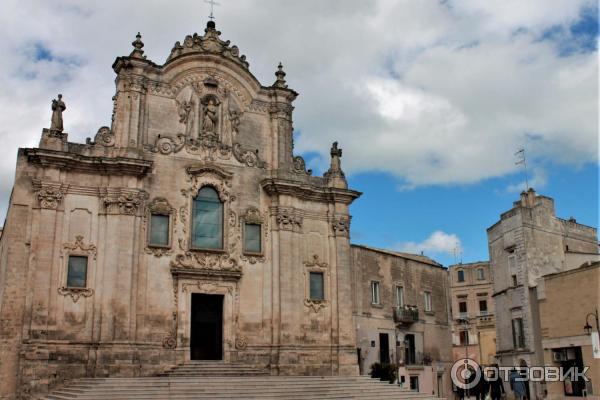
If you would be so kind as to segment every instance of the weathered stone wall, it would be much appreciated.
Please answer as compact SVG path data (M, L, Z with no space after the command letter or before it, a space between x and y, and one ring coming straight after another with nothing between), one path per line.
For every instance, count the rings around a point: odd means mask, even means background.
M446 395L450 395L451 385L449 375L452 358L452 352L448 302L449 283L447 270L427 257L370 248L365 246L353 245L352 250L352 261L355 279L355 301L354 311L357 333L357 345L361 350L361 373L368 373L371 365L380 361L379 333L389 334L390 358L393 363L404 358L404 338L407 333L415 336L415 346L421 367L402 367L401 371L407 375L419 375L421 392L437 393L437 376L440 375ZM404 288L404 304L416 307L419 319L411 323L395 323L393 312L396 305L396 285ZM380 281L380 304L371 304L371 281ZM431 292L432 311L425 311L425 291ZM423 368L422 359L427 356L431 357L432 367L426 366L427 374Z

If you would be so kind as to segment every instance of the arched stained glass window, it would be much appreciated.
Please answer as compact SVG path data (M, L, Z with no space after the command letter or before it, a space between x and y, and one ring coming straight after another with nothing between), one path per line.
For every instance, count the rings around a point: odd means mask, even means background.
M223 204L220 200L217 191L211 187L206 186L201 188L193 202L192 229L192 248L199 249L223 249Z

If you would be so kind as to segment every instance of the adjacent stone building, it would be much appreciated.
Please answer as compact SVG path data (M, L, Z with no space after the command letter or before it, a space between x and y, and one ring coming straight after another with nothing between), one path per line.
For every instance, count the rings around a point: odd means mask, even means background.
M448 297L449 290L447 270L436 262L425 256L397 252L356 245L351 246L354 289L353 312L355 316L357 342L361 373L368 373L371 365L375 363L397 363L399 367L399 378L405 387L441 397L448 397L452 394L450 372L452 360Z
M577 223L574 219L566 220L556 217L553 198L537 195L532 188L521 194L520 199L514 203L513 208L501 215L500 220L487 230L489 247L490 267L493 274L495 312L496 318L497 356L500 366L540 366L544 363L543 337L536 291L540 279L545 275L562 272L577 266L570 263L572 253L593 255L598 253L597 229ZM530 382L529 389L531 397L542 397L545 389L542 384Z
M449 265L451 311L452 317L452 334L453 356L454 361L468 357L476 361L481 365L490 365L495 362L496 348L496 331L494 315L493 288L493 275L488 261Z
M139 33L130 55L115 59L116 86L112 119L84 144L70 142L63 128L63 112L68 116L68 94L53 101L51 129L44 129L38 148L19 148L14 186L0 243L0 399L45 390L64 380L86 376L147 376L191 360L224 360L268 369L273 374L358 375L355 329L352 311L352 273L348 207L361 193L348 189L340 164L341 151L335 143L331 149L331 168L322 176L313 176L300 156L293 156L292 113L296 92L287 86L281 64L273 84L264 86L250 72L248 62L237 47L222 39L213 22L209 22L203 34L191 34L175 44L164 64L158 64L146 58ZM440 313L423 318L447 324ZM441 298L434 309L445 307ZM424 281L436 286L433 276Z
M590 334L599 335L594 315L600 308L600 261L584 263L578 268L546 275L538 282L537 291L544 365L567 368L576 367L581 369L585 366L590 367L586 374L590 382L570 380L563 382L546 382L547 399L579 398L600 399L600 348L595 349L597 356L593 357L592 339ZM592 329L586 333L584 328L587 323Z

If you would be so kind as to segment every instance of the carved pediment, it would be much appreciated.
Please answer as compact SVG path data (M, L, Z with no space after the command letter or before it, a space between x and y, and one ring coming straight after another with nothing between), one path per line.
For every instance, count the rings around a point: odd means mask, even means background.
M201 36L196 33L186 36L183 42L176 42L167 60L167 63L173 59L182 55L197 53L204 54L218 54L230 60L247 69L249 66L245 55L241 55L237 46L230 46L230 41L225 41L220 38L221 32L217 30L214 21L209 21L205 30L205 34Z

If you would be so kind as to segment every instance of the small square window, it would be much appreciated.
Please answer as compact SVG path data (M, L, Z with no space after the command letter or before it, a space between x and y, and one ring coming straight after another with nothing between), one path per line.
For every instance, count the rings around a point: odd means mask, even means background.
M165 247L169 246L169 231L170 215L151 214L150 219L150 230L149 245L154 246L160 246Z
M76 288L86 288L87 272L87 264L88 258L85 256L69 256L68 261L67 287Z
M457 270L457 281L460 282L464 282L464 272L463 270L459 270L458 272Z
M244 251L248 253L254 253L258 254L262 253L261 238L261 224L254 224L246 223L244 233Z
M325 296L324 295L324 278L323 273L319 272L310 272L310 300L324 300Z
M380 304L379 282L375 281L372 281L371 284L372 304Z

